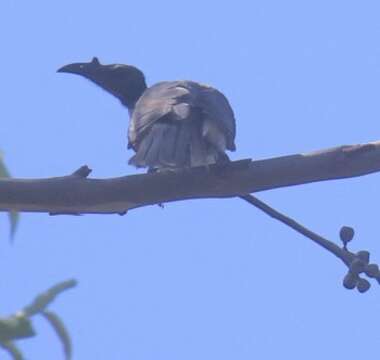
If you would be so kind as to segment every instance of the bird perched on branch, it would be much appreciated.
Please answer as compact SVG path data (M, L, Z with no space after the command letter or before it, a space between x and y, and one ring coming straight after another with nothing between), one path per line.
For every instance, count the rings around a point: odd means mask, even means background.
M129 163L138 167L148 167L151 171L207 165L228 160L225 150L235 151L235 120L233 112L225 96L214 88L192 81L164 81L147 88L144 74L134 66L118 64L102 65L95 56L90 63L74 63L61 67L57 72L77 74L90 80L119 99L123 105L127 107L131 118L128 131L128 148L135 150L135 155L130 158Z

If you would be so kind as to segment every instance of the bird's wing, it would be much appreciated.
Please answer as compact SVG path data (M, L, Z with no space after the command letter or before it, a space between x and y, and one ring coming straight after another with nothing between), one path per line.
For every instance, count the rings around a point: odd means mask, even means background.
M192 96L191 92L186 86L182 86L183 82L179 81L175 81L173 82L162 82L152 86L146 90L137 102L133 112L128 132L129 143L133 148L137 142L138 143L145 131L149 129L156 121L165 119L170 114L172 119L174 118L183 119L187 117Z
M226 97L220 92L214 88L204 85L200 85L200 92L198 99L199 106L204 114L206 119L213 122L217 126L218 126L226 137L227 143L227 148L230 150L235 150L235 146L234 141L236 130L236 123L233 111Z

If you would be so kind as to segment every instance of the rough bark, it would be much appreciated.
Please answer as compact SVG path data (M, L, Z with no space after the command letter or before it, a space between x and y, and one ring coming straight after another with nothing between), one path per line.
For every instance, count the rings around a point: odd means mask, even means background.
M320 181L360 176L380 171L380 141L361 145L342 146L310 153L285 156L255 161L242 160L223 165L185 169L181 171L143 174L107 179L98 179L86 178L91 171L85 166L68 176L44 179L0 179L0 211L11 211L48 212L53 214L114 213L123 213L128 210L143 206L188 199L233 197L255 192Z

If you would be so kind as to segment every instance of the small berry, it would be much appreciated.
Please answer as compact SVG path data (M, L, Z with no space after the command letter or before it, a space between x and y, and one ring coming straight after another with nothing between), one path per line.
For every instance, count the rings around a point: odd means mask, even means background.
M365 270L366 275L370 277L375 277L379 276L379 266L376 264L368 264Z
M344 246L353 239L354 235L354 230L352 227L344 226L340 229L340 238L341 240L344 244Z
M364 293L369 290L369 289L371 285L366 279L359 278L359 279L357 283L357 288L360 293Z
M362 261L367 264L369 263L370 255L371 254L367 251L363 251L365 250L357 252L357 254L356 254L358 258Z
M355 288L357 284L358 280L358 276L357 275L350 272L348 272L344 278L343 282L343 286L347 289L351 289L350 290Z
M363 272L366 268L366 263L365 263L361 260L358 258L357 258L353 260L350 266L350 272L354 273L355 274L359 274Z

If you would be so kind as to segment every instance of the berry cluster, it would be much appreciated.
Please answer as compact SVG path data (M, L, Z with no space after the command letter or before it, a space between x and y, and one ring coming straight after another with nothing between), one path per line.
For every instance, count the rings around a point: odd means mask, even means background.
M377 280L380 285L380 273L379 266L373 263L369 264L370 257L370 253L364 250L354 253L349 252L347 248L347 244L353 239L354 235L354 229L350 227L345 226L340 229L340 238L343 243L343 248L351 255L350 260L348 264L349 270L344 278L343 283L344 287L348 289L357 289L361 293L368 291L371 285L368 280L360 276L360 274L366 274L369 278L373 278Z

